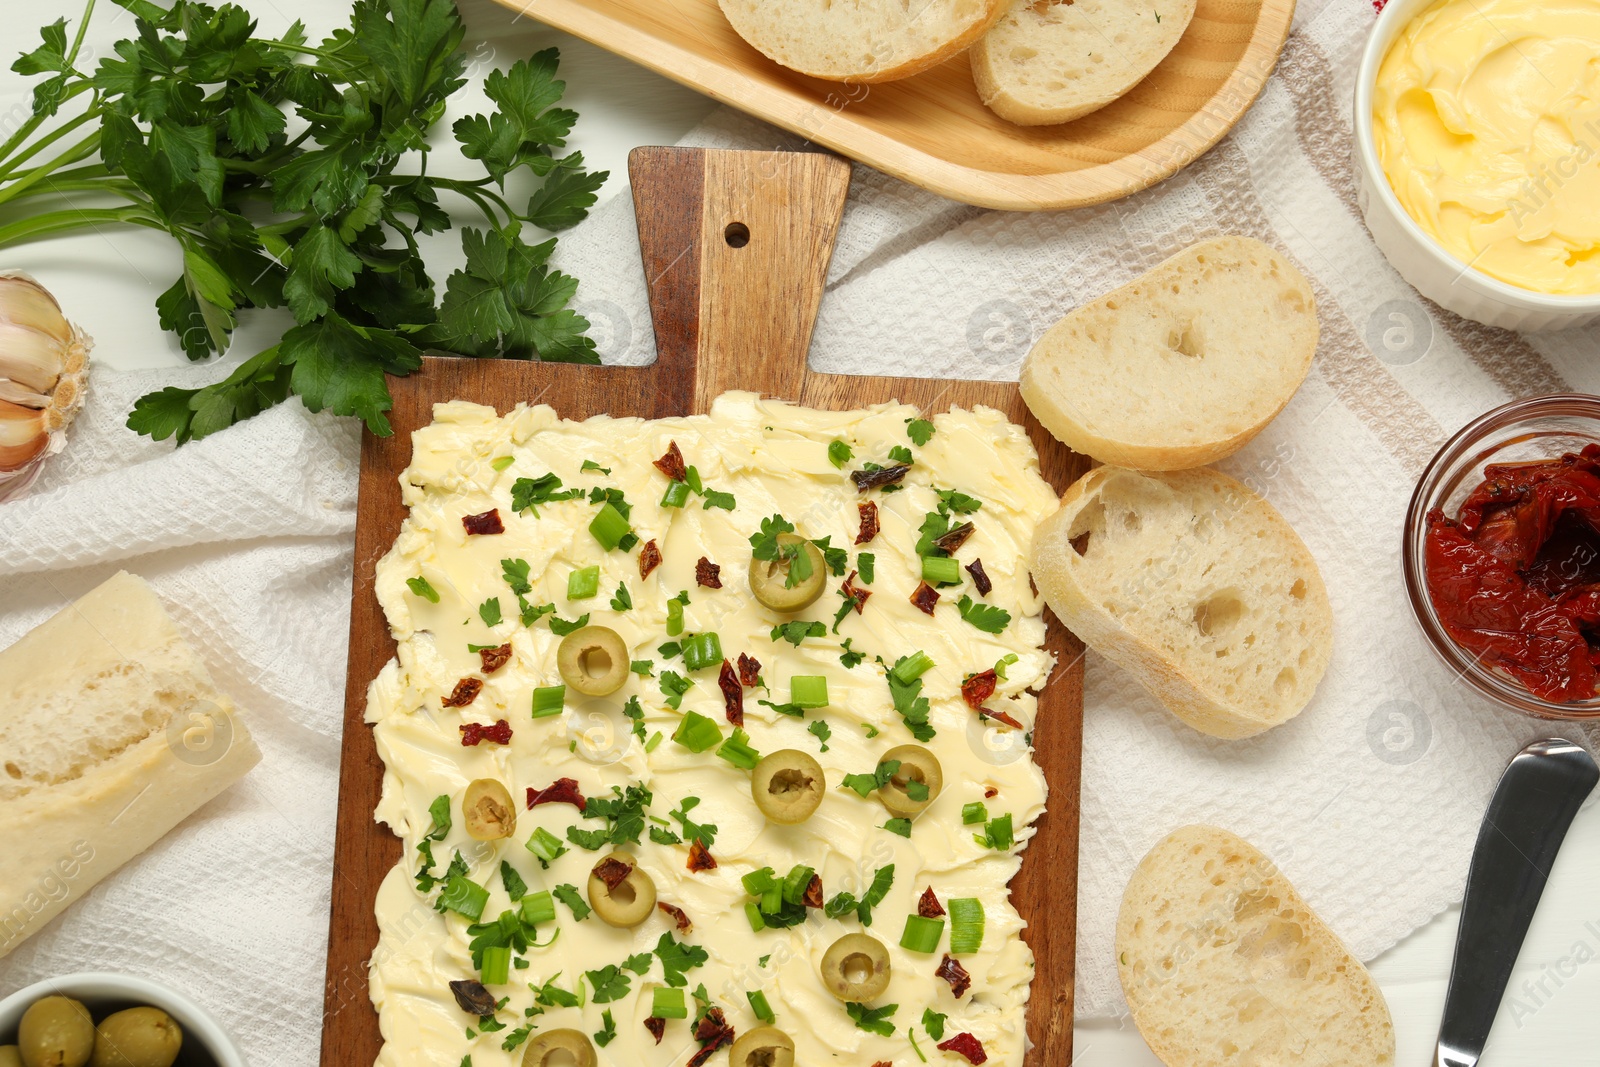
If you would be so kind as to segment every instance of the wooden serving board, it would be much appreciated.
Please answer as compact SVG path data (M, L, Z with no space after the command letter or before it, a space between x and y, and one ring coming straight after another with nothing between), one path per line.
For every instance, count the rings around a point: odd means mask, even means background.
M605 367L429 357L421 373L391 381L393 437L363 436L343 749L331 912L322 1067L366 1067L381 1049L377 1017L368 997L368 962L379 937L373 908L378 885L400 857L400 841L373 820L384 771L364 716L368 686L396 651L374 589L374 566L396 538L404 516L398 479L411 460L410 433L431 422L434 402L463 399L507 410L521 402L550 404L560 415L577 420L601 414L653 418L703 412L726 389L748 389L822 408L848 409L897 399L933 411L983 404L1002 410L1031 433L1047 479L1060 491L1081 474L1087 462L1062 447L1029 415L1014 384L817 374L806 367L806 354L850 174L848 163L829 155L641 148L629 157L646 273L650 286L659 360L646 367ZM1011 888L1038 963L1028 1015L1031 1067L1060 1067L1071 1062L1082 703L1081 645L1051 617L1048 641L1059 667L1040 697L1034 735L1036 754L1050 785L1049 805Z
M1192 21L1177 45L1149 76L1113 104L1066 125L1027 127L1010 124L987 109L977 95L966 54L909 79L873 85L815 79L781 67L740 39L714 0L495 0L715 98L903 180L967 203L1000 209L1031 210L1080 207L1128 196L1176 173L1210 148L1240 120L1266 84L1291 27L1296 0L1199 0Z

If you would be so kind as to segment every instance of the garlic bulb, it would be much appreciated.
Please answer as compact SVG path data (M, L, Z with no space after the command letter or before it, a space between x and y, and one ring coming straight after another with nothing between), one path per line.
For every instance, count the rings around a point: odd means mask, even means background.
M0 272L0 501L21 495L36 479L46 459L64 447L66 428L83 403L91 339L65 319L55 298L30 276L21 272Z

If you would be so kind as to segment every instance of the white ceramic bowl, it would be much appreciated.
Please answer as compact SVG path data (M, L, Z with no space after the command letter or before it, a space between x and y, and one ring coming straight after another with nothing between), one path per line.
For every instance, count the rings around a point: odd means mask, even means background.
M175 1067L247 1067L247 1062L230 1036L207 1012L185 995L147 979L107 973L80 973L36 983L0 999L0 1044L14 1043L18 1024L25 1010L38 1000L51 995L64 995L83 1002L97 1020L114 1011L137 1006L153 1006L166 1011L184 1031L184 1046Z
M1423 295L1458 315L1489 325L1520 330L1558 330L1586 325L1600 320L1600 295L1580 296L1544 294L1514 286L1466 266L1421 229L1406 212L1395 195L1379 162L1373 132L1372 104L1377 73L1394 40L1411 20L1435 0L1389 0L1368 37L1357 77L1354 101L1354 163L1359 176L1358 204L1374 240L1396 270Z

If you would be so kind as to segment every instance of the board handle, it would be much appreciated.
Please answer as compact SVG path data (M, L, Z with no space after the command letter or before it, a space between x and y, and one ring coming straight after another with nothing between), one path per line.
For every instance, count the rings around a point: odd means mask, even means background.
M696 383L696 410L707 411L711 400L728 389L743 389L797 401L804 385L808 350L850 182L850 164L839 157L815 152L767 152L643 146L629 153L629 170L658 355L658 372L692 375Z

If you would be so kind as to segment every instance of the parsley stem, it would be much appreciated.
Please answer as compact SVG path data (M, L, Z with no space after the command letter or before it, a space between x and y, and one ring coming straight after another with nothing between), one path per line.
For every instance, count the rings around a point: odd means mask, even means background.
M59 169L81 161L94 154L99 148L101 132L97 129L51 162L16 175L12 185L0 192L0 202L13 198ZM0 169L0 180L10 175ZM18 162L24 157L19 157Z
M65 57L65 66L72 69L79 52L96 5L97 0L87 0L87 2L76 33L70 49Z
M276 48L295 53L314 56L325 59L342 62L347 62L347 58L338 52L272 39L253 42L266 47Z
M0 248L54 234L105 224L127 223L165 231L167 226L146 214L143 204L128 207L105 209L73 209L36 215L5 226L0 226Z
M137 192L137 188L130 180L118 178L65 178L60 175L51 176L42 186L0 191L0 203L40 196L57 195L73 192L114 194L122 196L137 203L144 203L143 199Z
M41 114L35 114L22 124L13 135L0 145L0 160L4 160L40 128L49 116ZM58 101L58 105L92 88L92 83L86 79L69 85L62 93Z
M88 110L63 124L24 149L0 167L0 182L14 177L19 166L49 146L88 122L98 120L100 116L100 107L95 105ZM53 169L67 162L76 162L88 157L86 153L69 160L64 157L48 165ZM5 158L13 148L8 141L8 146L0 151L0 158ZM94 135L98 146L98 129ZM70 156L77 148L67 151Z

